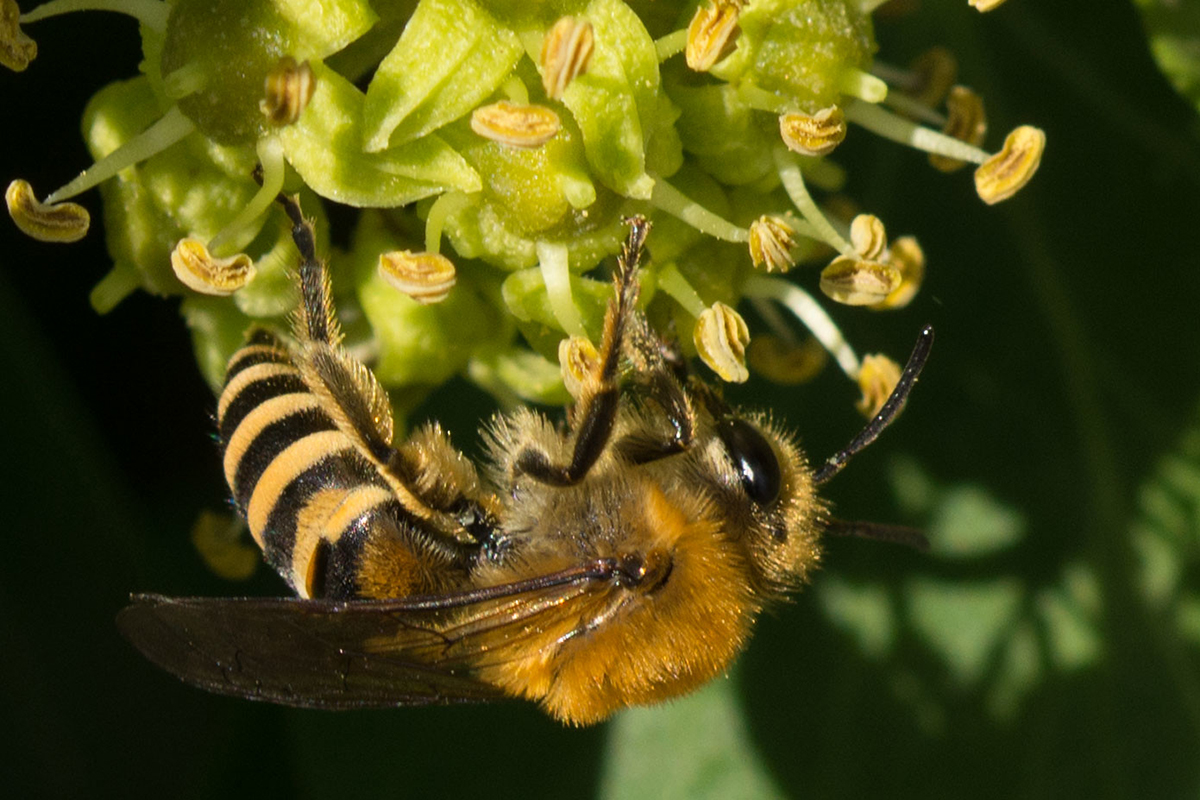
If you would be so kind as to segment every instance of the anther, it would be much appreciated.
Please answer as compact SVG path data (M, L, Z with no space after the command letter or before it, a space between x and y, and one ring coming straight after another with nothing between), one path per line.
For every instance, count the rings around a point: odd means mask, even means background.
M885 227L878 217L868 214L858 214L853 218L850 228L850 240L855 251L861 258L871 261L880 259L887 247L887 239Z
M814 337L806 336L798 342L791 342L772 334L757 334L746 349L748 362L755 372L775 383L783 385L793 385L806 382L819 374L828 359L828 353Z
M969 5L975 8L982 13L990 11L1002 5L1005 0L968 0Z
M994 204L1009 198L1027 183L1037 171L1044 150L1046 137L1043 131L1031 126L1022 126L1015 129L1007 136L1001 151L984 162L975 172L976 193L988 204Z
M715 0L707 6L698 7L687 29L685 59L689 68L698 72L706 72L736 49L736 39L740 31L738 24L740 13L740 3L727 0Z
M578 399L585 384L593 380L592 376L596 375L600 365L599 352L589 339L583 336L571 336L560 341L558 348L558 355L563 383L569 394Z
M281 126L289 125L297 121L311 99L315 89L315 77L308 60L298 64L292 56L284 56L268 74L264 82L264 97L259 104L260 110L272 125Z
M911 63L910 68L913 77L912 84L907 88L907 92L914 100L927 107L934 108L941 104L957 77L958 67L957 61L952 52L943 47L935 46L922 53Z
M821 290L829 297L837 302L848 305L873 305L884 301L902 283L899 270L885 263L853 257L839 256L822 271L819 283Z
M379 256L378 273L388 284L407 295L419 304L434 304L444 300L456 283L456 268L448 258L437 253L414 253L406 250L384 253Z
M925 259L923 251L915 237L911 236L903 236L896 239L889 248L886 261L899 272L901 280L900 285L895 289L882 301L870 307L875 310L886 310L902 308L909 304L921 287L925 272Z
M587 71L594 51L594 29L590 22L572 17L566 16L559 19L546 33L540 55L543 86L548 98L558 100L573 79Z
M5 196L8 211L14 222L21 231L32 238L45 242L74 242L83 238L89 230L90 216L87 210L76 203L68 202L46 204L37 200L29 183L19 179L9 183Z
M716 302L698 317L693 333L694 343L702 360L725 381L738 383L746 381L750 375L745 364L746 347L750 340L748 327L740 314L724 303Z
M753 264L757 267L765 266L768 272L776 270L786 272L796 263L791 251L796 247L795 230L783 217L776 215L764 215L749 226L749 249Z
M171 265L177 278L187 287L199 293L216 296L227 296L247 285L255 277L256 271L253 261L245 254L239 253L227 258L216 258L212 256L205 244L195 239L181 239L170 255Z
M856 409L869 419L874 417L881 409L899 382L902 368L895 362L881 354L864 355L857 381L863 397L856 404Z
M15 0L0 0L0 64L15 72L22 72L37 56L37 44L20 29L20 11Z
M514 104L507 101L499 102L475 109L472 114L470 124L473 131L483 137L513 147L531 149L543 145L555 136L561 128L561 122L557 114L551 109L543 106Z
M964 86L954 86L950 91L946 101L948 115L942 133L977 147L982 144L987 130L987 121L982 99L978 94ZM964 161L932 153L928 156L930 164L937 169L944 172L952 172L966 165Z
M844 112L835 105L820 110L811 116L797 111L779 116L780 133L784 142L790 150L808 156L825 156L838 146L845 138L847 129Z

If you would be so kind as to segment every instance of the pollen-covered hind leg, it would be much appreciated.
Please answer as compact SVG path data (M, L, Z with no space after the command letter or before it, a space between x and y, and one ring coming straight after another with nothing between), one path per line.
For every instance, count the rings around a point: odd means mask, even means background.
M583 479L605 449L611 436L619 402L618 365L638 294L637 274L645 240L650 224L642 216L629 219L631 229L621 253L614 281L614 298L608 304L599 356L594 365L582 378L571 434L574 440L570 460L564 464L552 464L544 451L526 446L513 463L514 477L524 474L542 483L557 486L574 485Z
M325 265L316 255L313 226L304 216L296 198L280 195L278 199L292 223L292 236L301 256L299 271L301 297L294 323L298 346L294 359L308 388L322 400L322 407L386 481L407 512L425 521L431 529L443 532L452 539L470 543L479 538L479 534L465 530L460 507L473 519L479 516L469 498L421 492L418 487L421 465L407 455L405 449L393 446L393 422L389 396L371 371L341 346L342 335L333 303L331 282ZM447 475L445 481L432 481L436 486L445 483L457 485L453 476Z

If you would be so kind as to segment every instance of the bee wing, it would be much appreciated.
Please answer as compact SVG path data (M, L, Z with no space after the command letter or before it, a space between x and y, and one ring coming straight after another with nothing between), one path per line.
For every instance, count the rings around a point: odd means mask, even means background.
M293 706L334 709L482 702L504 697L504 691L473 676L475 668L516 657L525 641L588 609L611 584L617 567L610 559L603 560L528 580L452 594L381 601L329 601L286 598L171 598L158 595L135 595L116 620L121 633L151 661L186 682L212 692Z

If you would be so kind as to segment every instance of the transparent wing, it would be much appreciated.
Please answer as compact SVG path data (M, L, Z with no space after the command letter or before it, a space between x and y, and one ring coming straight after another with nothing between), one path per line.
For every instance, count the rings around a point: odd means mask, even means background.
M505 692L475 676L480 667L500 663L529 653L529 647L569 638L602 614L617 571L615 560L605 559L525 581L452 594L383 601L330 601L283 598L171 598L158 595L136 595L116 619L120 630L149 660L188 683L216 693L294 706L333 709L481 702L503 698Z

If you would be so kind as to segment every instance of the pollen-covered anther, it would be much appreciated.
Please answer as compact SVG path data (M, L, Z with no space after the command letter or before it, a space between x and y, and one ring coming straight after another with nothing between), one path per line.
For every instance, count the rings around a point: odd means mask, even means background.
M571 336L560 341L558 348L558 355L563 384L572 397L579 398L583 385L597 372L600 362L599 353L590 340L582 336Z
M750 366L758 373L772 382L783 385L793 385L809 381L821 371L828 359L828 352L813 336L806 337L798 342L789 342L771 334L761 334L754 337L747 349L747 358Z
M987 130L987 121L982 98L969 88L962 86L954 86L950 91L946 102L948 117L942 130L944 134L977 147L982 144ZM936 154L929 154L930 165L943 172L952 172L966 165L967 162Z
M37 43L27 36L20 28L19 23L20 11L15 0L0 0L0 64L15 72L22 72L37 55Z
M781 135L784 142L790 150L808 156L823 156L832 151L845 139L847 128L844 112L835 105L820 110L811 116L797 111L781 115L779 121Z
M448 258L437 253L425 252L393 251L379 255L378 273L388 284L407 295L419 304L433 304L444 300L456 283L456 268Z
M749 232L749 249L753 264L757 267L765 266L768 272L775 270L787 272L796 263L791 251L796 247L795 231L782 216L764 215L750 225Z
M958 68L957 60L951 51L944 47L936 46L922 53L911 63L909 68L913 76L913 81L907 92L914 100L930 108L936 108L947 95L957 78Z
M899 270L883 262L866 260L855 257L839 256L822 271L819 283L822 292L837 302L851 306L872 305L882 302L902 284Z
M969 4L981 12L987 12L993 10L1003 4L1006 0L968 0Z
M284 56L268 74L264 82L264 97L259 104L260 110L272 124L279 126L289 125L297 121L311 99L315 90L316 79L308 60L298 64L292 56Z
M736 40L740 30L738 25L741 3L728 0L716 0L708 5L699 7L688 26L686 39L685 60L689 68L698 72L706 72L736 49Z
M901 376L901 367L886 356L879 354L871 354L863 357L857 380L862 396L855 408L867 418L873 418L880 410L898 384Z
M1044 151L1046 137L1043 131L1035 127L1026 125L1016 128L1007 136L1001 151L984 162L975 172L976 193L988 204L994 204L1009 198L1025 185L1037 171Z
M559 19L546 33L540 55L543 86L548 98L558 100L573 79L587 71L594 51L594 28L590 22L570 16L566 16Z
M87 234L90 224L90 216L87 210L76 203L68 202L45 204L37 200L30 184L26 181L18 179L10 182L5 195L8 211L15 224L23 233L39 241L68 243L80 240Z
M887 238L885 226L879 218L870 214L858 214L853 219L850 226L850 239L855 252L863 259L870 261L880 260L887 248Z
M725 381L739 383L748 380L749 373L745 363L746 348L750 341L748 326L738 312L724 303L717 302L699 315L693 333L694 343L702 360Z
M915 237L911 236L901 236L891 243L887 256L886 262L899 271L901 278L900 285L882 301L869 307L875 310L891 310L905 307L911 302L921 287L925 273L925 259L923 251Z
M227 296L249 284L256 274L256 269L251 258L242 252L226 258L214 258L204 243L195 239L186 238L179 241L171 254L171 266L176 276L185 286L199 293L215 296Z
M541 146L554 137L561 128L560 117L551 109L543 106L517 104L506 101L499 102L478 108L473 111L470 124L473 131L483 137L509 146L529 149Z

